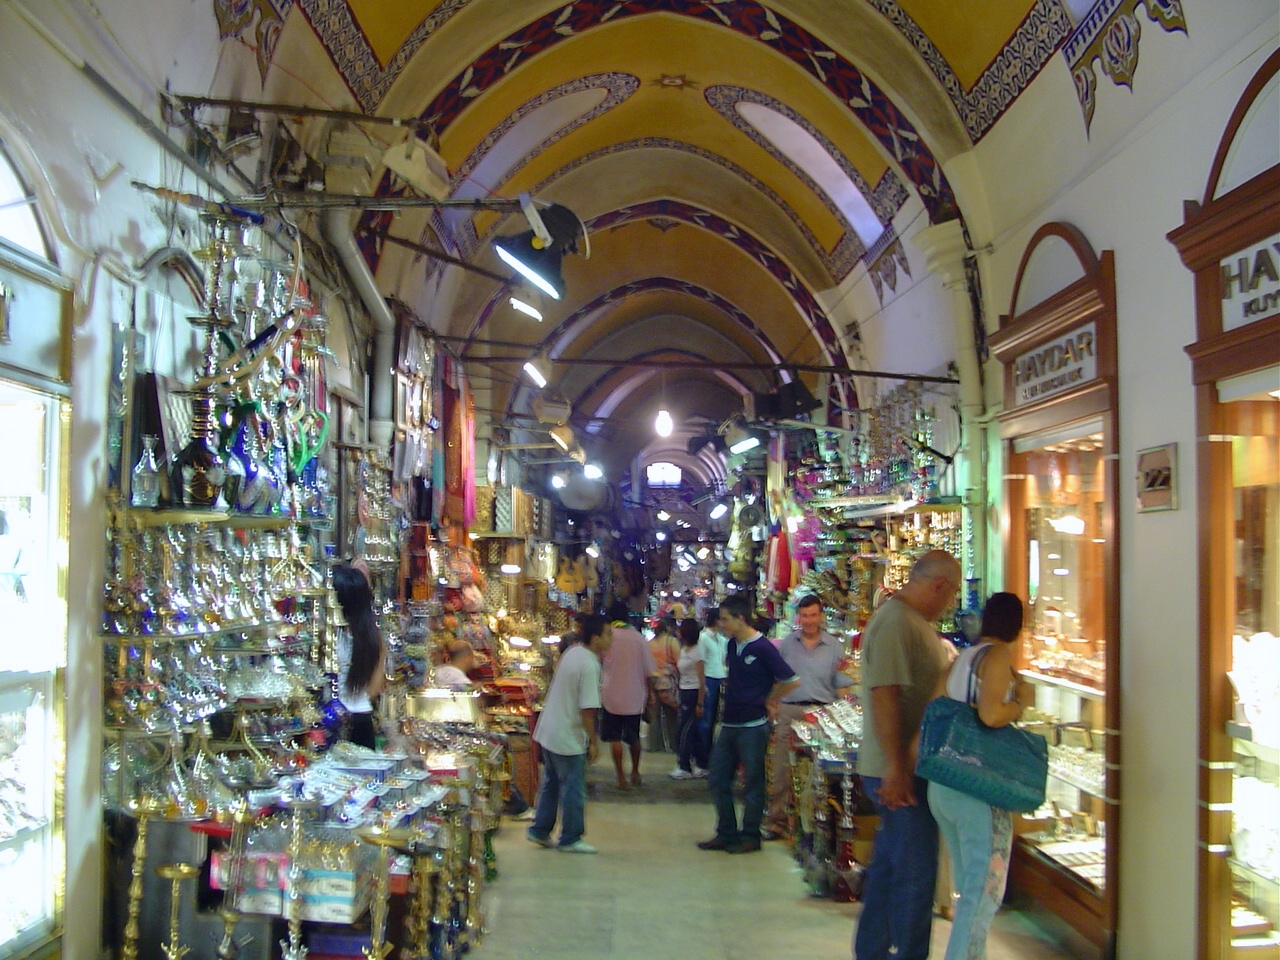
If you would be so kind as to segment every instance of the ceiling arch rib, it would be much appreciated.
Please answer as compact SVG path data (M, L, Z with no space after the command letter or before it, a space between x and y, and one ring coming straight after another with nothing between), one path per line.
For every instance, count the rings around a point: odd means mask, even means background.
M505 118L475 147L451 176L452 198L471 199L490 195L530 159L598 116L616 107L634 94L641 81L628 73L611 72L586 76L546 91L528 100ZM438 210L433 217L437 235L445 238L452 252L465 257L474 254L478 241L474 224L474 211L455 208Z
M770 186L730 159L694 144L668 137L647 137L617 143L597 150L572 160L557 171L556 177L565 175L605 157L642 151L671 151L689 155L719 167L731 176L743 182L760 194L768 209L780 211L794 226L816 258L820 260L827 271L832 285L847 275L856 265L860 252L844 238L830 252L820 243L809 225L782 196ZM532 193L541 193L555 178L547 178L537 184Z
M843 345L814 295L785 262L760 240L729 221L715 214L678 201L656 200L609 212L590 219L586 227L594 233L626 224L656 218L667 218L698 227L734 245L775 278L784 289L832 363L844 358ZM639 286L626 285L609 292L577 310L571 318L643 289L645 283L676 284L681 282L671 278L650 278ZM492 293L465 336L473 338L508 295L503 288ZM735 316L744 327L750 329L767 342L752 319L723 300L725 312ZM699 287L701 297L722 297ZM770 345L776 362L783 362L783 355Z
M714 85L704 92L705 99L723 118L752 139L808 183L815 192L827 198L829 204L852 230L853 235L842 238L842 243L853 242L859 256L872 245L907 200L907 191L892 168L888 168L875 186L869 184L838 148L814 125L790 107L761 92L727 85Z

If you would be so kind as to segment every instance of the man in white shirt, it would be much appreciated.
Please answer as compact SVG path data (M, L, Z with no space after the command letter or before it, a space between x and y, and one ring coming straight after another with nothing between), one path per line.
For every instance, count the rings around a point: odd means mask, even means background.
M603 616L592 615L582 618L579 631L581 642L570 647L561 658L537 721L533 738L541 748L543 763L533 822L527 832L528 839L537 845L566 852L595 854L598 849L581 838L585 832L586 766L597 758L596 712L600 707L600 659L612 643L612 626ZM558 843L551 840L558 815L561 823Z

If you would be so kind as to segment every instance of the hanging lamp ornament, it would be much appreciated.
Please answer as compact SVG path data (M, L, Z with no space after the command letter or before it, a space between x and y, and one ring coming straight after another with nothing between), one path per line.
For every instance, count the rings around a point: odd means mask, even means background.
M658 412L655 422L655 431L659 437L668 437L672 435L674 428L674 424L673 419L669 411L664 408Z

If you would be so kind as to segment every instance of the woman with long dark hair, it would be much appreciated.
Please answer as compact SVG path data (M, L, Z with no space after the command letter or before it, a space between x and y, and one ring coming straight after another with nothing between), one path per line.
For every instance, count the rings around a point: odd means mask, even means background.
M680 649L678 660L679 680L679 716L677 730L678 762L670 774L671 779L688 779L705 777L708 760L706 749L704 706L706 688L703 657L699 643L701 627L695 619L685 619L678 624Z
M363 561L357 560L350 564L338 564L331 569L332 584L348 627L338 635L337 648L341 681L339 698L350 714L344 739L371 749L376 748L373 702L385 686L385 645L376 621L368 570Z

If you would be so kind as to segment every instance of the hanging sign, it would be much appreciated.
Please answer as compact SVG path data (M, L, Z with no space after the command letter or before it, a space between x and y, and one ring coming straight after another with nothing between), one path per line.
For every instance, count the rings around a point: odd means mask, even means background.
M1018 407L1041 401L1056 394L1076 388L1096 378L1097 374L1095 324L1089 323L1050 343L1042 345L1017 357L1014 361L1014 406Z
M1280 232L1258 245L1241 251L1220 262L1223 331L1235 329L1275 315L1280 314Z

